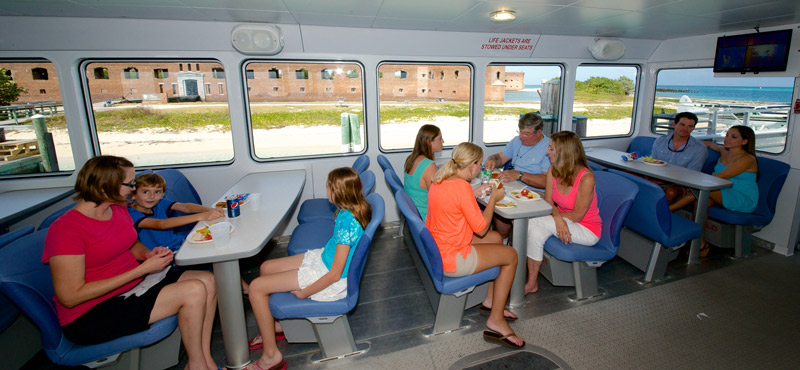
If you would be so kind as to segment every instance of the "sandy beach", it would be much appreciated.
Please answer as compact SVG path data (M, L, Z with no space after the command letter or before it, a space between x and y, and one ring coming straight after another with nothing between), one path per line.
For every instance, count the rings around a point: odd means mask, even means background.
M233 159L233 145L230 132L208 127L202 130L173 133L158 129L144 129L133 132L101 132L98 136L103 153L123 156L140 165L152 165L224 161ZM257 155L261 158L347 152L348 148L341 146L341 126L326 126L302 127L297 126L266 130L254 130L253 135ZM379 134L381 147L388 150L407 148L413 141L420 126L430 123L439 126L444 133L445 145L449 146L469 140L468 122L467 118L437 117L438 119L414 122L382 124ZM504 143L517 135L517 120L500 116L488 116L483 140L488 143ZM627 133L630 126L630 119L615 120L589 120L586 135L591 136L621 134ZM66 129L52 131L56 145L56 152L61 170L74 170L75 166ZM7 132L8 140L36 139L33 130ZM360 151L363 147L355 145L352 151ZM365 126L361 126L362 140Z

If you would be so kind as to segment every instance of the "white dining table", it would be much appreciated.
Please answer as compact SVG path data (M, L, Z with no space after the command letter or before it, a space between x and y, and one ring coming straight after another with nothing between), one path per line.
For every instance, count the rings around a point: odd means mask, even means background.
M706 174L701 172L670 164L656 165L646 163L641 160L626 161L622 159L626 152L605 148L587 148L586 155L591 161L610 167L665 181L671 183L691 188L697 199L697 207L699 211L695 213L695 222L704 229L705 217L709 199L710 191L732 187L733 183L728 180ZM702 240L698 237L692 241L688 263L692 264L699 263L699 254Z
M518 307L524 305L524 288L527 278L527 250L528 228L529 219L548 215L552 213L552 207L542 197L535 200L515 200L516 206L512 207L495 207L494 213L512 221L513 226L512 241L512 247L518 252L518 261L515 276L509 294L509 306L514 307ZM511 197L511 191L519 191L527 186L519 181L513 181L504 184L506 197ZM488 197L479 197L478 202L485 206L488 201ZM533 190L529 186L528 190Z
M259 210L254 210L252 197L240 207L241 213L239 217L219 220L232 222L233 228L228 247L216 249L213 240L200 243L190 240L196 230L206 226L207 222L198 222L175 256L176 265L183 266L211 263L216 282L220 321L228 368L241 368L250 363L245 317L240 280L239 259L253 256L259 253L273 236L279 226L293 213L304 187L306 175L304 170L252 173L247 175L233 185L218 201L224 201L225 197L236 194L261 193ZM214 207L215 202L208 206Z

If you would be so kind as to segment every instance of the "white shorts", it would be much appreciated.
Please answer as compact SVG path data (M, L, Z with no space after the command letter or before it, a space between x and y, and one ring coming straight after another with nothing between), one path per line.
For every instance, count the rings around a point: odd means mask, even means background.
M324 264L321 258L323 248L306 251L302 263L298 271L298 282L300 289L304 289L316 281L329 272L328 268ZM312 300L325 302L338 300L346 297L347 291L347 278L343 278L309 297Z

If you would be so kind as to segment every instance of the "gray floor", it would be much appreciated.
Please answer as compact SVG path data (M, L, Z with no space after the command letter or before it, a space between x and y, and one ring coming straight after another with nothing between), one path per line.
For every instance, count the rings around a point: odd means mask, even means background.
M598 281L606 296L581 302L570 302L566 297L575 291L568 287L555 287L540 276L540 292L526 297L526 306L514 309L521 319L511 326L529 342L525 350L549 358L564 368L588 369L693 368L785 368L786 363L797 364L796 339L800 338L798 327L788 325L793 320L769 321L775 316L788 317L800 301L795 284L800 278L800 258L782 256L757 248L755 257L736 261L729 259L732 249L712 249L711 254L698 265L687 265L683 256L669 264L669 280L640 286L633 279L644 274L618 257L598 269ZM311 365L310 358L318 352L317 344L287 344L284 340L278 344L291 369L355 368L360 369L406 368L439 369L475 367L482 361L507 355L510 351L484 342L481 337L485 318L479 315L477 307L465 311L464 323L472 325L469 329L431 338L422 337L421 331L431 325L434 315L402 238L394 238L398 228L385 228L376 233L362 281L359 304L349 317L356 342L369 343L370 351L361 356ZM263 259L285 255L285 244L271 242L260 255L242 263L246 278L251 279L257 274L257 266ZM212 354L222 364L224 357L221 334L217 328L212 339ZM255 321L248 307L247 321L250 337L258 333ZM40 356L25 367L33 369L47 368ZM517 365L511 360L505 368L532 368ZM724 292L719 298L709 299L713 292ZM260 350L250 351L253 359L260 357ZM712 350L715 356L704 356L703 349ZM724 332L718 330L728 326L738 329ZM185 359L173 369L183 369ZM727 312L736 307L736 316ZM741 291L743 301L736 299ZM784 356L793 349L793 356ZM744 345L755 340L754 346Z

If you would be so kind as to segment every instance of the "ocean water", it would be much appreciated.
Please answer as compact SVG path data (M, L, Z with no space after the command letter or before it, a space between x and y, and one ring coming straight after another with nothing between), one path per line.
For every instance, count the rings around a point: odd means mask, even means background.
M679 98L683 95L687 95L693 100L699 99L714 100L724 100L746 102L758 102L781 103L790 104L793 91L793 87L754 87L732 86L689 86L657 85L656 97L670 97ZM671 91L659 91L659 89L667 89Z
M505 101L523 101L527 102L534 101L539 102L540 98L538 94L535 90L541 88L541 85L525 85L523 91L505 91Z

